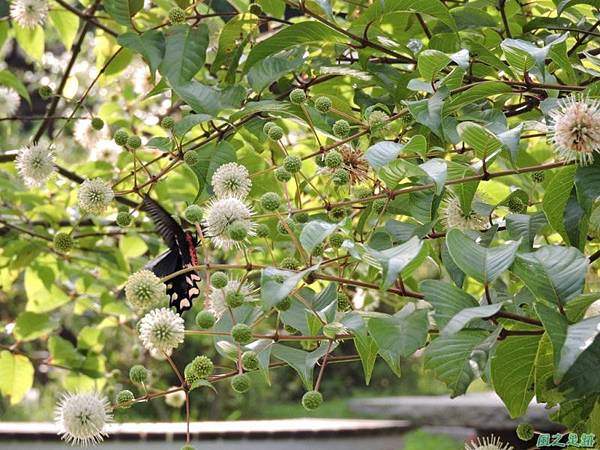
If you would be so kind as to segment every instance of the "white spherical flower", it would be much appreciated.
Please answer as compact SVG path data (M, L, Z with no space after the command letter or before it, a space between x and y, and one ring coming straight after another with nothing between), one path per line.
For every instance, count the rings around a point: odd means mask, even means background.
M579 99L573 95L559 101L558 107L550 112L549 137L559 158L568 161L574 161L578 164L583 165L592 164L594 157L594 153L600 153L600 104L599 100Z
M26 184L31 187L38 187L43 185L55 170L53 150L39 144L35 144L22 148L16 158L16 166L21 176Z
M165 396L165 403L170 406L174 408L181 408L185 404L186 398L186 393L182 390L177 390L179 391L172 392L166 395ZM178 388L177 386L173 386L167 390L172 391Z
M465 450L512 450L515 448L507 443L503 443L499 438L493 435L490 437L478 438L466 444L465 445Z
M170 309L166 308L155 309L146 314L142 319L139 326L139 335L142 342L145 347L152 352L170 355L174 349L178 347L184 340L184 320Z
M48 13L48 4L47 0L12 0L10 7L10 17L20 26L26 28L33 28L38 25L43 25L47 19Z
M256 290L253 284L248 282L244 282L240 284L240 280L230 278L225 288L219 289L212 287L210 292L205 302L205 309L206 309L214 313L217 318L220 318L228 309L226 298L227 294L231 292L237 292L241 293L244 299L244 303L251 303L257 301L256 295Z
M102 441L108 435L104 430L106 424L112 421L112 416L110 412L110 405L107 398L96 392L75 394L69 393L64 394L58 403L55 412L55 421L62 439L73 445L79 445L83 446L94 445Z
M166 288L164 283L152 272L148 270L141 270L129 276L125 288L126 299L134 309L145 311L155 307L166 298Z
M9 117L14 115L20 106L21 100L19 95L14 89L6 87L0 87L0 117Z
M81 209L92 214L100 214L104 212L114 197L114 192L110 186L100 178L97 178L92 180L85 180L81 185L78 194L78 202Z
M211 182L214 191L217 198L236 197L244 200L250 191L252 183L249 177L249 172L244 166L234 162L231 163L223 164L215 171L212 177Z
M95 147L101 138L106 138L107 136L106 131L102 131L108 129L105 126L103 130L95 130L91 124L91 120L85 120L81 119L83 120L78 120L74 128L73 133L75 140L82 146L87 149L91 149Z
M489 222L487 218L473 211L466 214L463 211L459 200L455 197L450 197L441 212L442 221L447 229L451 229L456 228L462 230L471 230L480 231L489 228Z
M212 200L209 204L204 215L205 219L204 224L207 229L207 235L211 238L214 245L227 250L234 245L240 245L240 243L229 238L228 233L228 226L234 222L239 221L245 224L248 230L248 235L254 235L255 224L250 220L253 213L252 209L246 205L243 201L235 197Z
M92 147L91 158L92 160L97 161L116 162L117 159L122 150L122 148L111 139L101 139Z

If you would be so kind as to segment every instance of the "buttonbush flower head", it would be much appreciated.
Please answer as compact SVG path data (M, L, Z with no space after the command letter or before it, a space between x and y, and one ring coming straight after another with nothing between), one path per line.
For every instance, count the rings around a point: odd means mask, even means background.
M87 149L92 149L97 143L102 135L102 132L94 129L91 124L91 121L87 120L79 120L75 125L73 131L73 135L75 140L82 146Z
M155 309L146 314L142 319L139 326L139 336L144 346L154 355L164 354L168 355L184 341L184 320L178 315L168 308Z
M514 447L502 442L499 438L492 435L491 437L478 438L466 444L465 445L465 450L513 450Z
M20 26L24 28L33 28L37 25L43 25L47 19L48 13L48 2L45 0L12 0L10 7L10 13L11 19L15 21Z
M230 238L228 232L229 225L237 221L241 221L247 225L249 235L254 235L255 224L250 220L253 213L252 209L245 204L242 200L234 197L226 198L212 200L208 205L206 210L204 223L207 229L207 234L212 240L215 246L226 250L239 243Z
M148 270L141 270L129 276L125 289L126 299L131 306L137 310L145 311L157 306L161 301L165 299L166 293L165 284L161 282L159 278L152 272Z
M223 164L216 170L212 177L211 182L214 191L217 198L236 197L240 199L246 198L250 190L252 184L249 175L248 170L244 166L234 162L231 163Z
M14 89L6 87L0 87L0 117L9 117L14 115L18 109L20 105L21 100L19 95Z
M442 221L447 229L451 229L456 228L462 230L473 230L478 231L486 229L489 227L489 223L486 217L480 215L474 211L467 214L463 212L460 202L457 197L450 197L441 212Z
M110 186L100 178L90 180L90 179L84 181L80 187L78 194L78 202L81 209L92 214L100 214L104 212L114 197L114 192Z
M100 139L95 144L92 149L91 155L91 159L95 161L116 162L117 159L122 150L120 146L116 144L113 140L109 139Z
M256 301L256 291L254 285L249 282L244 282L240 284L240 280L230 278L227 283L223 288L219 288L211 287L211 290L206 300L205 308L219 318L226 312L228 307L227 302L227 295L231 293L240 293L243 297L243 303L252 303Z
M353 184L359 183L367 180L368 176L369 166L367 160L364 159L362 151L349 146L343 146L340 151L343 161L344 167L348 170L350 177L350 183Z
M39 144L32 144L21 149L16 159L16 166L20 174L26 185L30 187L38 187L43 185L55 170L54 159L53 152L48 148Z
M69 393L64 394L58 403L55 412L55 422L59 430L58 433L63 440L73 445L79 445L83 446L94 445L102 441L108 435L104 430L106 424L112 421L112 416L110 412L110 405L107 398L96 392L89 393L79 393L75 394Z
M185 403L186 399L186 395L184 391L180 388L176 386L173 386L168 389L168 391L173 391L165 396L165 403L169 406L176 408L181 408ZM175 389L181 389L176 391Z
M549 136L559 158L568 161L574 161L580 165L592 164L594 157L594 153L600 153L600 101L570 96L560 101L558 107L550 112Z

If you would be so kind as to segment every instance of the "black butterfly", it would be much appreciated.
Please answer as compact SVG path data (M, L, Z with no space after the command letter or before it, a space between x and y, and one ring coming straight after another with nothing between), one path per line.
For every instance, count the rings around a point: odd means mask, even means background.
M198 265L196 250L197 241L191 233L184 230L163 207L145 194L142 204L142 208L148 215L154 223L157 231L170 249L145 266L159 277L163 277L185 268ZM196 271L190 271L170 279L167 283L167 291L170 301L170 306L176 308L177 313L181 314L185 311L191 309L193 301L200 293L199 285L200 277Z

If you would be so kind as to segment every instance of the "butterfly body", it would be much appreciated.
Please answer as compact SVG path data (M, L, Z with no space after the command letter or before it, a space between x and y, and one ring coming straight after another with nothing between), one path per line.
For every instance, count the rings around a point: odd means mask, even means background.
M163 207L146 195L142 204L142 208L149 216L154 223L157 231L165 242L169 249L147 265L148 269L153 271L158 277L164 277L180 271L198 265L196 246L197 242L192 234L181 227ZM179 315L192 308L194 299L198 297L200 293L199 285L200 277L197 271L190 270L175 276L167 281L167 293L171 307L174 307Z

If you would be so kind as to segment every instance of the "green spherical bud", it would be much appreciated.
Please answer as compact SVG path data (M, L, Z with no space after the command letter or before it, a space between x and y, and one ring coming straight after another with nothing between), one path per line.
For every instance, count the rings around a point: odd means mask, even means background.
M287 235L288 233L288 228L292 233L296 233L298 230L298 225L293 219L289 218L282 220L278 222L277 227L278 232L282 235Z
M284 160L283 165L284 169L290 173L292 174L296 173L300 171L302 166L302 162L301 158L295 155L288 155Z
M320 153L322 154L318 154L315 158L315 161L318 167L326 167L325 160L325 158L326 154Z
M138 136L133 135L128 137L127 142L127 146L130 148L135 149L139 148L142 144L141 138Z
M263 132L267 135L269 134L269 130L276 125L274 122L265 122L265 124L263 126Z
M134 395L131 391L127 390L123 390L119 392L118 392L116 396L116 403L118 407L123 408L128 408L132 405L123 405L134 400L135 396Z
M281 203L281 197L277 193L273 192L268 192L263 194L260 200L262 208L266 211L275 211L280 207Z
M132 383L137 384L143 384L148 380L149 372L144 366L140 365L135 365L130 368L129 377Z
M373 201L373 210L377 213L379 214L385 211L387 202L387 199L383 198L380 198Z
M302 404L305 409L309 411L315 410L322 404L323 400L322 394L317 391L313 390L305 393L302 398Z
M59 232L54 235L53 243L55 250L61 253L67 253L73 248L74 242L69 233Z
M319 244L317 245L316 245L311 253L311 256L316 257L322 256L324 251L324 247L323 244Z
M297 270L299 267L299 262L293 257L286 257L281 261L280 266L281 268L291 270Z
M531 424L527 423L522 423L520 424L519 424L516 430L517 435L521 440L526 441L527 441L531 440L534 436L535 432L534 428Z
M231 331L231 335L234 341L242 345L245 345L251 342L252 338L252 329L248 325L239 323L232 327Z
M178 7L174 7L168 12L169 20L173 23L180 23L185 21L186 19L186 15L184 10Z
M48 100L53 94L53 92L50 86L45 85L39 87L38 92L40 96L43 100Z
M198 224L202 221L203 215L202 208L198 205L193 204L188 206L184 212L184 216L187 221L194 224Z
M286 297L275 305L276 310L283 312L288 310L291 306L292 302L292 298L288 296L289 297Z
M250 379L248 375L244 374L239 374L231 378L231 386L234 391L238 393L243 393L247 392L250 388Z
M247 351L243 353L241 358L243 367L247 370L249 371L256 370L259 366L259 359L257 353L253 351Z
M193 370L195 375L200 379L205 379L209 377L213 373L214 369L214 365L211 359L206 356L202 355L194 358L194 359L191 363L192 370Z
M531 179L532 177L533 182L538 183L542 183L545 179L545 173L542 171L536 171L531 174Z
M306 94L302 89L298 88L296 88L291 91L289 95L290 102L294 104L303 104L306 100Z
M333 125L332 129L334 136L339 137L337 138L343 139L349 136L350 132L350 125L346 120L342 119L337 121Z
M282 128L276 125L274 125L269 128L267 133L269 138L274 141L278 141L279 140L283 137L284 133Z
M230 238L234 241L240 242L244 240L248 235L249 230L247 224L243 221L238 220L229 225L227 229Z
M374 132L382 131L387 124L389 117L385 112L377 110L371 112L367 120L371 131Z
M227 292L225 300L226 300L226 304L231 308L236 308L240 306L244 303L244 296L241 292L232 291L228 292Z
M349 310L352 309L352 304L348 295L343 292L339 292L337 296L337 310L341 312L344 312Z
M363 199L368 197L372 195L372 189L368 187L364 186L357 186L359 187L354 188L353 193L354 198L359 199Z
M344 237L339 233L334 233L329 236L329 243L332 248L336 249L341 247L343 243L344 239Z
M284 167L278 167L275 171L275 176L277 180L281 182L285 182L289 181L292 177L292 174L287 171Z
M324 96L319 96L315 101L315 107L318 111L322 113L326 113L330 110L332 106L332 102L328 97Z
M343 158L341 154L337 151L335 150L330 150L325 156L324 160L327 167L333 169L340 167L343 163Z
M304 223L308 222L309 218L309 217L308 213L304 212L299 212L294 215L294 220L299 223Z
M209 329L213 327L216 321L216 318L213 312L206 310L202 310L196 315L195 320L196 324L200 327L204 329Z
M172 117L168 116L161 118L160 126L164 129L168 129L167 130L173 129L175 125L175 121Z
M216 289L222 289L226 287L229 281L227 275L223 272L214 272L211 276L210 280L211 286L215 288Z
M251 3L249 6L249 12L254 15L259 16L263 13L263 10L261 5L256 3Z
M267 224L258 224L255 230L256 235L261 238L265 238L270 236L270 230Z
M126 227L130 225L132 220L130 213L126 211L122 211L118 213L116 217L116 222L118 226L122 227Z
M194 150L189 150L184 153L183 157L184 163L190 167L194 167L198 164L200 159L198 153Z
M340 168L335 171L332 177L332 180L335 185L340 186L348 184L350 181L350 176L349 172L345 169Z
M99 117L94 117L91 121L91 125L93 129L98 131L102 129L104 126L104 121Z
M128 132L124 129L120 129L115 132L113 136L115 143L121 146L125 146L127 144L129 136Z
M508 199L507 204L508 209L512 213L518 214L526 212L527 208L527 206L519 197L513 196Z

